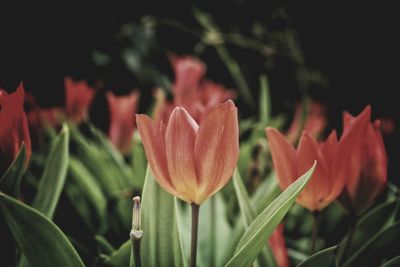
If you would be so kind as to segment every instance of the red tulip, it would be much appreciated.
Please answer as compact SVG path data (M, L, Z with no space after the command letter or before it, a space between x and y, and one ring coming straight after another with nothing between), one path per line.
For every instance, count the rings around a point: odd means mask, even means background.
M267 128L266 132L272 157L273 163L281 189L286 189L296 179L310 168L315 160L317 161L317 167L309 183L298 197L297 202L311 211L317 211L322 209L336 199L340 194L351 171L349 163L353 156L353 151L362 133L362 128L365 124L364 117L369 115L365 112L361 117L356 119L349 124L349 128L354 130L344 133L338 142L335 130L330 134L326 141L319 143L309 133L304 131L300 139L297 150L295 150L292 144L278 131L272 128Z
M129 95L125 96L115 96L112 92L108 92L106 95L109 106L110 112L110 124L109 131L108 135L111 142L120 152L124 154L128 152L131 147L131 143L132 135L134 131L135 117L136 110L138 105L139 95L139 91L134 90Z
M222 188L229 180L237 163L239 150L237 109L231 100L218 105L206 115L199 126L184 108L176 107L173 111L166 127L163 122L152 120L145 115L136 115L138 129L141 136L148 161L156 179L160 186L168 192L189 203L200 204Z
M172 101L168 102L162 92L158 91L157 94L160 97L156 97L158 101L155 111L155 119L161 119L165 122L167 121L174 106L179 106L185 108L198 124L208 112L217 105L235 97L234 91L228 90L223 86L207 80L202 81L206 68L204 64L199 60L190 56L183 56L181 57L172 57L172 62L175 72L175 81L172 87L174 98Z
M380 124L379 119L373 123L370 123L370 117L371 109L368 105L361 114L356 117L351 116L349 113L344 113L344 133L350 133L356 130L362 131L360 138L353 148L353 161L351 161L351 172L347 180L345 194L347 195L346 199L351 203L344 203L352 212L359 214L370 206L378 195L382 192L386 185L387 181L387 158L384 144L380 130ZM355 129L351 126L353 122L362 119L364 127L360 129ZM369 116L362 116L366 114Z
M171 59L175 74L175 81L173 87L174 93L178 99L182 102L193 102L190 98L194 98L194 96L202 78L203 78L206 71L206 67L203 62L193 57L189 56L181 56L183 57L172 56Z
M92 88L89 87L87 83L82 81L78 82L73 81L71 78L67 77L65 79L65 87L66 109L67 118L77 124L87 119L89 107L92 100L94 96L95 92Z
M16 157L21 148L22 144L25 144L26 148L26 165L29 161L31 153L31 144L27 119L24 109L24 100L25 92L22 84L20 84L18 88L14 93L8 94L4 90L0 90L0 171L3 173Z
M268 241L269 244L271 248L277 263L279 267L289 267L290 265L289 259L284 237L284 228L283 224L280 224L275 230L270 237Z

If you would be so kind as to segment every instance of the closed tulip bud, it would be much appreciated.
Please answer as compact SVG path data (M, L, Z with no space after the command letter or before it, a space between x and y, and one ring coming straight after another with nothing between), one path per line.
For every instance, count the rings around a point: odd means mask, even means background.
M94 96L95 92L92 88L89 87L87 83L82 81L80 82L75 82L70 78L66 76L65 81L65 89L66 109L66 113L69 120L77 124L87 119L89 107L92 100Z
M130 150L132 137L134 131L135 117L133 116L136 112L138 104L139 96L139 91L131 91L131 94L126 96L115 96L113 93L109 92L106 95L109 106L110 112L110 124L108 136L111 142L122 154L126 154Z
M136 115L137 124L143 143L146 155L154 175L160 186L168 192L187 202L199 205L219 190L228 182L232 175L238 159L239 149L238 123L237 110L233 102L229 100L223 104L219 104L207 114L199 126L184 108L176 107L173 111L166 126L161 122L154 121L145 115Z
M21 83L18 88L14 93L8 94L5 90L0 90L0 177L16 157L17 157L23 143L26 147L26 166L29 161L31 153L31 143L27 119L23 106L25 94L24 89Z

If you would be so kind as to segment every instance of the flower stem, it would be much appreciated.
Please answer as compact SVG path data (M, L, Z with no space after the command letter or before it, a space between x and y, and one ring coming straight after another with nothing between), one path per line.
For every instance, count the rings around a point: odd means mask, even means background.
M315 211L312 213L313 219L312 237L310 252L312 256L316 251L316 242L317 240L319 227L320 215L319 211Z
M133 262L135 267L140 267L142 266L141 259L141 239L139 239L131 238L131 245L132 247L131 256L133 259L131 258L131 267Z
M192 208L192 220L191 239L191 250L190 263L190 267L196 267L197 249L198 226L199 216L199 210L200 206L194 203L191 204Z
M215 197L211 197L213 198L210 198L210 228L209 243L210 241L209 248L210 249L209 252L210 263L209 265L210 267L214 267L215 265L215 245L216 229L216 225L215 221L216 215L216 204Z

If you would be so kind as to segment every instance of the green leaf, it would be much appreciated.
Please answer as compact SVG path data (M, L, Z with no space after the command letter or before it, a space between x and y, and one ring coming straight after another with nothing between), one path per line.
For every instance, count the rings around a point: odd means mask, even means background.
M104 237L100 235L97 235L94 237L96 241L100 251L102 251L100 252L107 255L111 255L114 251L114 249L113 247Z
M131 242L132 241L128 240L120 246L120 248L116 250L108 257L106 259L104 263L108 266L117 267L125 267L129 266L130 262L131 246Z
M159 187L149 167L148 166L142 197L141 213L142 221L143 238L141 245L141 253L143 266L185 266L186 264L183 255L182 245L178 229L176 211L177 199Z
M64 185L67 173L69 158L69 130L66 124L64 125L60 133L54 141L53 140L52 146L46 161L43 174L38 186L37 192L32 204L32 207L38 210L49 218L52 219L60 196Z
M299 178L275 199L251 224L243 235L237 247L235 254L226 265L227 266L243 267L251 265L263 248L269 237L288 211L298 196L310 179L316 167L316 161L313 166L302 176Z
M269 122L271 114L271 103L269 85L268 79L266 75L261 75L260 79L261 87L260 93L259 114L260 122L266 124Z
M56 266L71 267L85 266L76 251L67 238L60 229L45 216L34 209L5 194L0 193L0 205L6 221L19 247L28 260L32 267L52 267Z
M367 242L344 263L343 267L358 266L378 266L381 261L385 258L398 254L398 241L400 237L400 221L394 224L381 231L372 238Z
M19 196L21 180L25 170L26 147L23 143L17 156L4 174L0 180L0 190L5 192L14 197L18 197Z
M254 210L251 205L251 201L246 190L245 186L242 181L239 171L236 169L233 176L233 180L234 186L240 209L240 213L242 218L243 224L246 230L256 217L256 214ZM275 258L267 242L264 245L262 256L262 262L265 262L265 265L270 266L277 266Z
M278 184L273 172L262 182L262 183L257 189L255 193L251 196L251 205L254 209L254 210L257 215L261 213L274 199L278 197L281 192ZM234 252L239 241L244 232L244 228L241 223L236 223L232 231L231 237L231 241L229 245L225 246L224 253L225 264L234 253Z
M382 265L380 266L383 267L396 267L400 266L400 255L388 261Z
M253 194L251 198L251 205L254 209L255 213L258 214L262 212L274 199L278 197L281 192L282 192L278 184L277 179L274 172L272 172L261 184Z
M336 254L338 246L334 246L334 247L327 248L316 253L304 261L297 265L297 267L312 267L316 266L321 267L336 267L337 265L336 258Z
M66 186L66 191L71 201L72 205L74 205L78 212L84 219L87 224L90 225L94 222L104 221L107 205L107 201L103 192L97 180L83 164L76 157L71 157L69 164L69 180ZM78 201L77 197L79 197L83 200ZM89 216L93 213L93 217Z
M351 255L374 235L385 226L385 225L391 218L395 210L395 208L398 203L397 201L392 201L381 204L366 214L361 218L357 224L353 238L351 244L351 246L347 255Z

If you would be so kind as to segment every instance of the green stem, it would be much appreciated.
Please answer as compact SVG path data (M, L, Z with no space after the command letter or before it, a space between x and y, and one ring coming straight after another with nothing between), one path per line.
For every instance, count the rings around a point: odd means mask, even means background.
M131 238L132 245L132 249L131 254L133 258L133 261L131 258L131 266L133 262L135 267L140 267L142 266L141 259L141 239Z
M319 223L320 219L320 215L319 211L314 211L312 215L313 215L313 221L312 236L311 247L310 249L311 255L315 253L316 251L316 242L318 237Z
M214 267L215 265L215 245L216 227L215 218L216 216L215 197L211 197L213 198L210 198L210 223L209 248L210 267Z
M191 239L191 248L190 263L190 267L196 267L197 249L198 228L199 216L199 210L200 206L194 203L191 204L192 208L192 220Z

